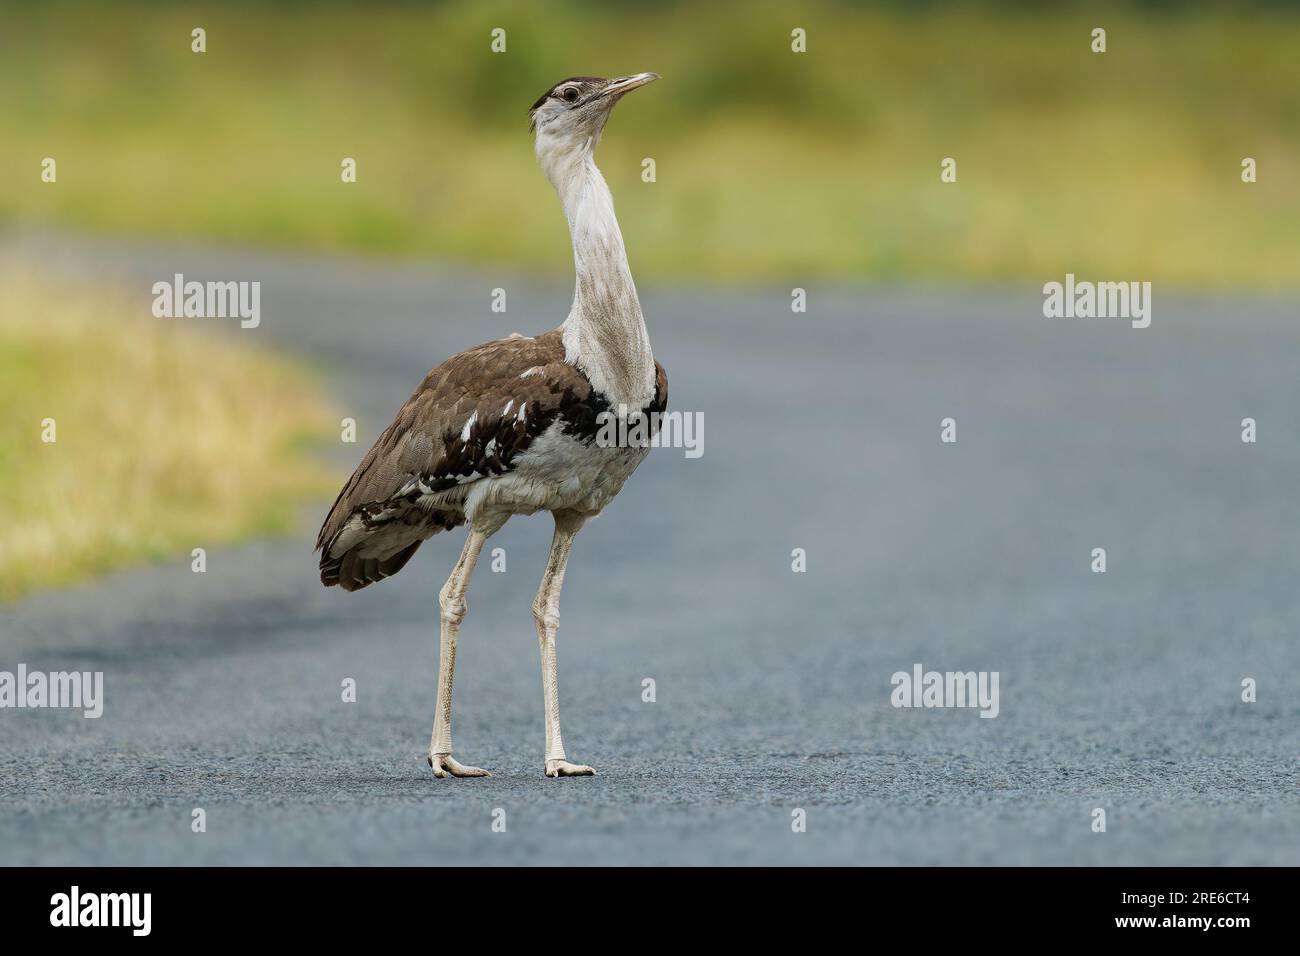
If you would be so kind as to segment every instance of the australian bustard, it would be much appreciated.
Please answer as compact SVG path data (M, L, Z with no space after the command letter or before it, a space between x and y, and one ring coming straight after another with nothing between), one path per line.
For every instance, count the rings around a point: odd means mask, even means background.
M652 425L667 403L665 370L654 360L609 190L594 161L594 151L612 109L623 95L658 78L654 73L616 78L574 77L556 84L533 105L530 115L538 161L560 197L570 227L576 271L576 289L571 312L559 328L535 337L509 336L459 353L431 371L370 449L337 498L318 535L321 581L352 592L398 572L427 537L468 522L470 530L464 548L439 596L441 631L437 701L428 761L436 776L487 776L487 772L452 759L451 706L458 631L465 614L467 585L484 544L512 515L551 511L555 525L550 555L532 608L540 646L545 720L544 770L547 776L592 775L592 768L567 761L560 730L556 654L560 591L573 538L586 520L602 511L648 453L642 442L621 447L597 440L609 418L647 416Z

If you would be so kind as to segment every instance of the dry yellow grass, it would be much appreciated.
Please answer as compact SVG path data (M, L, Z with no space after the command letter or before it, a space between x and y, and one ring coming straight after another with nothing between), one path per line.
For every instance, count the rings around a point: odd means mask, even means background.
M39 586L63 584L137 560L152 558L189 562L191 549L291 528L297 503L305 496L329 492L328 481L311 454L312 445L336 420L304 371L284 359L170 320L155 319L119 290L75 285L25 274L0 275L0 461L0 601L11 600ZM42 441L45 419L55 420L55 442Z

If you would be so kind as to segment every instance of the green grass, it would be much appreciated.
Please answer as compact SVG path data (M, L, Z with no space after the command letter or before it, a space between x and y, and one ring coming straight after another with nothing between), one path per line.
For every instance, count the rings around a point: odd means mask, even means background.
M657 70L665 78L618 107L599 156L614 192L639 276L782 282L826 278L1044 279L1065 273L1165 281L1192 287L1296 288L1300 278L1300 18L1267 5L1211 14L1078 7L1047 13L962 6L891 7L870 11L829 2L805 4L450 3L434 6L90 3L0 7L0 220L38 221L96 230L513 264L553 274L570 268L563 218L532 157L524 111L539 92L566 74ZM1089 31L1100 24L1108 29L1109 53L1089 52ZM41 184L38 165L45 155L58 159L59 183ZM339 183L343 156L359 160L359 183ZM1242 156L1259 160L1260 182L1240 182ZM189 52L190 28L208 29L208 53ZM508 30L508 53L489 52L489 29ZM957 158L958 183L939 183L939 161ZM809 53L789 52L793 26L808 30ZM658 182L640 182L640 161L656 158Z
M0 602L10 601L36 588L65 584L146 558L189 563L191 550L293 529L300 501L330 493L333 482L311 452L316 443L332 435L335 418L301 369L283 359L141 313L138 303L124 291L39 278L32 269L0 275L0 408ZM45 419L55 420L54 443L42 441Z

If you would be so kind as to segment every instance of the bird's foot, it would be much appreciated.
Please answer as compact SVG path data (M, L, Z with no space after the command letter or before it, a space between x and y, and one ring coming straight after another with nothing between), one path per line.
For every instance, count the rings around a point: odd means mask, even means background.
M492 776L489 772L481 768L464 765L453 759L450 754L429 754L427 760L435 776L441 779L448 776L459 777L487 777Z
M545 773L547 777L578 776L595 776L595 770L590 766L574 764L562 759L548 759L545 763Z

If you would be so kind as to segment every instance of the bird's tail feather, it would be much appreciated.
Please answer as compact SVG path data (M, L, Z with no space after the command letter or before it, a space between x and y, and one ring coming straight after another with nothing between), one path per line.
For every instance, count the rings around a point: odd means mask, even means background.
M418 540L387 558L360 558L355 547L338 557L331 557L327 549L323 550L320 563L321 583L327 587L337 585L350 592L357 590L400 572L422 542Z

